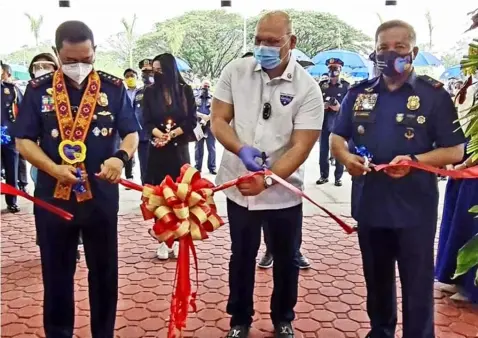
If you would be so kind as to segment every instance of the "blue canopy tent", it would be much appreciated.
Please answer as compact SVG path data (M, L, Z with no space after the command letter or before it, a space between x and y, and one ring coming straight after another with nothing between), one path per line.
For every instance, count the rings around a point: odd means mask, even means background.
M441 66L442 62L436 57L432 54L428 52L424 52L420 51L417 55L413 63L414 66L422 67L423 66Z
M307 61L312 62L312 59L309 57L303 52L298 49L294 49L293 51L292 49L292 56L294 56L297 61Z
M457 78L463 78L464 76L463 72L462 74L461 66L459 65L455 65L445 70L440 77L440 80L445 81L452 77Z
M191 69L188 63L184 60L180 58L176 57L175 57L178 69L181 72L186 72L190 70L192 70Z
M15 80L28 81L31 79L30 75L28 71L28 68L24 66L15 64L10 64L10 65L12 69L12 76Z

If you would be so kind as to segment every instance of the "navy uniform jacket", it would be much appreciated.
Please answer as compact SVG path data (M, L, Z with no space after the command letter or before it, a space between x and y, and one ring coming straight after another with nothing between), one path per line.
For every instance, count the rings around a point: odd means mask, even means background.
M1 125L7 127L7 133L11 133L12 126L16 118L14 110L14 106L18 105L22 102L23 96L21 92L13 83L8 83L1 81L1 101L0 99L1 107Z
M144 91L145 87L141 87L143 88L138 89L135 95L133 100L133 104L135 115L141 127L141 129L139 132L139 141L148 141L149 139L145 129L144 126L143 107L142 109L143 103L143 99Z
M348 91L350 86L348 82L342 79L338 79L340 80L334 85L328 80L319 82L319 85L321 89L323 96L324 103L329 101L331 98L335 98L341 104ZM339 112L329 108L325 109L324 116L323 128L327 129L331 131L334 123Z
M49 202L60 206L71 212L78 211L77 204L82 204L95 207L110 212L117 213L119 201L118 185L97 178L95 174L100 172L100 165L114 154L116 149L115 136L118 131L122 138L131 133L137 132L140 128L124 86L121 79L99 71L101 86L100 93L104 93L107 97L107 104L103 106L97 101L94 118L93 116L85 142L87 149L85 164L93 195L93 200L77 203L74 191L69 202L56 199L53 196L57 180L44 172L39 170L35 192L35 196ZM39 141L39 145L46 155L57 164L62 163L58 150L61 140L53 98L51 94L53 72L31 81L28 86L14 128L15 137L23 139L29 139L35 142ZM75 116L85 88L79 90L69 84L67 76L65 78L73 115Z
M365 146L373 156L372 163L377 164L388 163L399 155L422 154L430 151L437 147L451 147L464 143L465 139L459 124L454 122L457 118L457 112L449 95L439 82L427 76L418 76L413 72L407 82L397 90L390 93L381 77L363 81L350 89L342 104L340 113L334 126L333 133L353 142L357 146ZM352 194L352 214L361 226L397 228L435 224L437 220L438 190L436 175L413 169L403 178L395 179L382 172L373 172L353 179Z

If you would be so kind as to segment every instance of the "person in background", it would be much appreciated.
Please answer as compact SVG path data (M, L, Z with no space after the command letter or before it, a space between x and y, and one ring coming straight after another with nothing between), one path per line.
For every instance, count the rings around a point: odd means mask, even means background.
M455 133L457 116L453 102L441 83L428 76L419 76L414 72L413 62L418 52L415 29L409 24L400 20L386 21L378 27L375 34L376 61L382 76L360 82L350 89L343 102L331 136L331 149L335 158L346 166L349 174L353 176L352 187L352 215L358 224L358 239L362 256L367 292L367 308L371 329L367 338L394 338L397 322L396 263L401 279L403 322L401 335L406 338L434 338L434 250L439 194L436 176L432 173L403 166L390 167L382 171L375 171L366 165L366 153L357 154L350 151L346 141L353 140L355 146L366 149L371 155L373 164L397 164L404 160L418 162L436 167L456 163L463 158L465 140L461 128Z
M299 189L303 188L304 164L319 136L323 118L323 102L320 90L313 78L290 56L297 42L289 15L281 10L263 15L257 25L255 35L254 57L240 58L229 63L223 70L215 91L212 108L211 128L217 139L225 148L216 183L220 184L245 174L249 171L258 172L268 165L275 174L287 180ZM297 302L299 269L297 261L297 253L302 237L302 199L264 175L258 175L226 191L232 254L229 265L229 297L226 312L232 316L228 338L244 338L248 336L254 313L253 307L256 259L261 240L261 224L271 225L269 248L274 258L273 273L274 287L271 300L271 316L276 338L295 338L292 322L295 317L294 308ZM255 162L262 158L264 163Z
M337 58L331 58L326 61L326 65L329 69L328 80L319 83L324 100L325 110L324 122L320 138L320 154L319 158L320 170L320 177L316 182L317 185L321 185L327 183L329 180L329 164L331 156L329 158L329 138L335 121L339 112L341 103L343 100L349 88L349 83L339 77L342 69L344 65L343 61ZM336 161L335 166L335 181L334 185L338 187L342 186L342 178L344 170L344 165Z
M145 181L146 184L157 185L161 184L164 178L168 175L175 179L179 176L181 167L185 164L190 163L190 159L188 143L190 139L194 134L193 130L197 123L195 98L191 87L187 85L178 70L176 60L172 54L165 53L154 57L152 67L154 74L154 85L148 86L144 89L143 102L144 125L147 134L151 141L149 147L148 162ZM157 252L158 259L164 260L168 259L171 252L176 259L179 251L178 242L174 242L172 249L170 251L165 243L160 243Z
M124 71L123 78L124 76L124 82L126 86L126 92L130 101L132 106L134 105L134 101L136 94L138 90L137 85L137 81L138 77L136 71L130 68L129 68ZM126 179L130 180L134 179L133 171L135 163L135 159L133 155L125 166L125 175Z
M474 283L477 267L473 268L465 274L455 279L451 279L457 267L457 257L459 249L472 238L478 234L478 220L473 213L469 211L473 206L478 205L478 179L454 179L450 178L447 183L444 202L443 214L440 229L435 271L436 279L443 284L439 288L446 293L452 293L451 299L455 301L468 301L478 304L478 289ZM462 118L470 108L478 103L478 83L466 89L466 93L457 94L461 97L466 94L464 102L458 106L459 117ZM467 153L462 162L453 168L458 170L478 165L478 161L473 162L471 157ZM467 127L467 119L460 120L464 132Z
M90 28L81 21L66 21L57 28L55 36L55 49L62 66L57 72L44 75L31 81L28 86L14 128L18 149L31 164L39 168L35 196L69 212L74 216L73 221L66 221L51 213L35 206L35 222L40 248L44 295L43 305L44 329L47 338L69 338L73 336L75 316L74 287L78 241L80 230L83 238L87 266L91 329L90 337L113 338L115 325L118 294L118 222L119 192L118 185L124 165L134 153L137 148L139 127L121 79L106 73L94 70L95 46L93 34ZM72 140L73 135L76 142L86 148L85 160L81 163L80 171L63 161L60 155L67 156L68 144L60 145L63 141ZM118 131L123 140L118 151L116 145L116 135ZM83 189L76 188L79 183L83 184Z
M201 88L196 97L196 103L198 111L197 114L205 137L196 142L195 149L195 166L198 171L202 171L202 167L204 152L204 142L207 146L208 154L207 164L209 171L212 175L216 175L216 151L215 146L216 140L210 129L210 111L212 96L210 92L210 81L204 80L202 83Z
M11 71L10 66L2 63L1 66L2 71L0 85L1 83L1 97L0 101L1 113L1 126L7 128L6 132L11 138L10 143L1 145L1 161L3 165L5 173L5 182L13 187L18 187L18 176L19 154L16 148L16 143L14 138L12 135L12 130L17 118L18 106L22 101L23 97L19 89L10 81ZM17 204L17 197L5 194L5 198L7 206L7 210L12 213L18 213L20 210Z
M145 88L154 84L154 77L152 69L153 59L144 59L139 62L138 66L141 71L141 77L143 84L143 86L137 90L135 95L133 99L133 103L135 111L136 116L141 126L141 131L139 132L139 136L138 155L140 167L141 179L142 184L144 185L145 181L148 157L149 145L149 137L144 124L143 107L143 100Z
M26 188L28 184L27 172L27 168L25 159L19 154L18 159L17 179L18 181L18 189L24 192L27 192ZM6 64L2 64L3 75L1 80L7 83L13 84L12 71L11 67ZM14 84L15 91L17 96L22 96L21 90Z

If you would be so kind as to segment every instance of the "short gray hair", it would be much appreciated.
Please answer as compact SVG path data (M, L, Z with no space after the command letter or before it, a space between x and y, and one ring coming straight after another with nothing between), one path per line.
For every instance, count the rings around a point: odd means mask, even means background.
M379 34L384 31L389 29L398 27L407 29L409 33L409 38L413 45L417 44L416 43L416 32L413 26L406 22L401 20L391 20L383 23L377 28L375 35L375 42L377 42Z
M271 20L283 20L287 28L287 34L294 34L292 21L288 13L284 11L280 10L273 10L275 11L270 11L266 13L259 19L258 24L258 25L264 21Z

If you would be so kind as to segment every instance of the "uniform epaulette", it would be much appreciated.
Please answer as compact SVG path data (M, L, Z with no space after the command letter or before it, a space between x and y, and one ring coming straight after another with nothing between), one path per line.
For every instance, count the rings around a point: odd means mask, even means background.
M341 83L350 85L351 84L347 81L343 79L339 80L341 81Z
M110 74L106 73L102 71L97 71L97 72L101 79L111 83L119 87L123 85L123 81L122 79Z
M358 82L355 82L354 84L350 86L350 89L355 88L367 83L372 83L373 80L376 80L374 79L365 79Z
M441 88L445 85L443 83L427 75L421 75L417 77L435 88Z
M54 72L52 72L31 80L30 79L29 84L32 86L30 87L36 88L53 80L53 76Z

